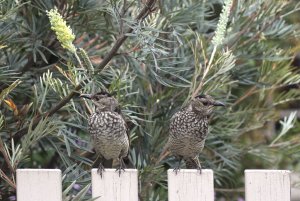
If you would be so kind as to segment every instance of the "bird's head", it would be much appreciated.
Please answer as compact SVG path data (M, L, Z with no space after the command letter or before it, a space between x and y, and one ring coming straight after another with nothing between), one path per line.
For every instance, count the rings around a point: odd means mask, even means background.
M96 112L107 111L114 111L119 112L119 104L117 100L109 93L105 91L103 91L93 94L81 94L80 97L82 98L86 98L92 100L96 108Z
M204 94L197 96L191 100L191 104L192 110L203 115L208 116L213 112L213 108L216 106L225 106L222 102L214 100L212 96Z

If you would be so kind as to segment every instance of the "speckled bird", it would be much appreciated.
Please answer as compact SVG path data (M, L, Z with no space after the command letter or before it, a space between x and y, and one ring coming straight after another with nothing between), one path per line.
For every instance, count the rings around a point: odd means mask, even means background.
M118 171L120 176L122 170L125 171L125 166L123 158L127 156L129 148L129 139L127 131L127 127L125 122L121 114L120 107L118 101L110 94L106 92L100 92L95 94L81 94L80 97L86 98L91 100L95 106L95 112L91 114L88 120L88 129L91 136L92 142L97 155L100 162L99 164L98 173L102 176L104 169L102 162L104 157L107 160L118 159L120 164L116 171Z
M225 106L222 102L214 100L211 96L207 95L199 95L194 98L183 108L179 111L175 113L172 117L170 121L169 134L169 138L166 147L179 161L178 165L173 169L176 173L180 169L180 165L182 158L186 164L186 168L193 169L197 169L201 172L201 165L198 156L203 149L208 132L208 127L209 119L213 111L214 106Z

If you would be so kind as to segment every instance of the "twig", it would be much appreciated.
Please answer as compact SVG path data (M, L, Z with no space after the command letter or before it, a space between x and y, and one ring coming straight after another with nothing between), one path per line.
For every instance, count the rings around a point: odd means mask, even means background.
M108 63L117 52L120 47L128 37L126 34L121 34L119 38L117 40L115 44L110 51L103 59L99 65L95 70L95 73L97 73L101 71ZM136 23L137 23L141 20L142 20L151 13L151 10L150 10L154 5L156 1L157 0L148 0L148 1L144 7L136 18ZM127 34L132 32L133 30L133 28L129 28L127 32L126 32Z
M261 30L257 31L256 34L255 34L250 38L242 43L241 46L245 46L249 43L256 39L260 39L260 35L268 28L273 25L273 24L278 18L279 17L275 17L271 22L268 22L262 26L264 27L261 28Z
M119 16L120 18L120 34L123 34L124 28L124 24L123 17L125 16L127 8L126 10L126 8L127 0L123 0L123 5L122 10Z
M16 189L16 187L15 183L11 180L10 179L0 168L0 177L4 179L2 180L5 180L12 188Z
M74 54L76 59L78 62L81 68L84 69L84 68L80 59L76 51L78 50L76 50Z
M5 151L5 148L4 148L2 139L0 137L0 151L4 157L5 160L7 165L13 175L14 172L14 169L11 164L9 159Z
M65 105L77 94L79 90L83 88L86 80L84 80L76 86L74 90L46 113L44 115L36 117L33 121L33 127L35 127L44 116L50 116L57 112L60 109ZM121 34L117 40L114 45L108 53L103 59L99 65L95 68L95 73L97 73L101 72L117 52L120 47L125 41L128 37L126 34ZM155 4L156 0L148 0L147 2L136 18L135 20L136 22L137 23L142 20L151 13L151 9ZM21 137L27 133L28 127L27 127L20 130L13 135L15 141L19 140ZM131 33L133 30L133 28L129 28L126 33Z
M212 62L215 56L216 50L217 50L217 46L214 46L214 48L211 55L210 59L207 66L206 67L203 73L203 75L197 88L194 92L193 91L192 98L193 98L199 93L203 86L205 77L206 77L211 67Z
M254 86L248 90L244 95L234 102L232 106L239 104L239 103L245 99L250 96L254 93L255 93L256 86Z
M126 52L121 52L114 54L117 55L129 55L129 54L137 51L141 49L140 46L140 44L135 45L133 48L130 48L132 49Z

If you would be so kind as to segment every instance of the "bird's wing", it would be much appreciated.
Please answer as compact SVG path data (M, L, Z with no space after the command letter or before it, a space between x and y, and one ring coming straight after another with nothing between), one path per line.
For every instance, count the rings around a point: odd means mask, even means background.
M124 119L124 124L126 128L126 132L129 144L129 149L127 153L127 156L123 158L123 160L125 163L127 168L136 168L129 154L130 146L131 146L130 135L130 131L128 125L127 125L125 116L121 111L120 109L119 113L122 117L123 121Z
M129 148L131 144L130 141L130 134L128 126L126 122L126 118L124 114L122 112L120 104L115 110L115 112L117 112L120 116L121 114L122 119L124 120L124 124L126 128L126 133L128 138L129 144Z

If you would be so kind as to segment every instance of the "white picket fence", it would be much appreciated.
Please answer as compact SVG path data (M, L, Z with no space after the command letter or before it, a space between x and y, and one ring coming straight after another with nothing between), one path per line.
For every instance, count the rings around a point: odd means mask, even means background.
M17 201L62 201L62 182L61 171L56 169L17 169ZM246 201L290 201L290 171L286 170L245 170L245 193ZM173 170L168 170L168 193L169 201L214 201L214 194L213 171L209 169L202 170L202 174L194 170L181 169L177 176ZM138 171L133 169L128 169L119 177L118 173L113 169L106 169L102 178L97 173L97 169L92 169L92 198L100 197L96 201L138 201Z

